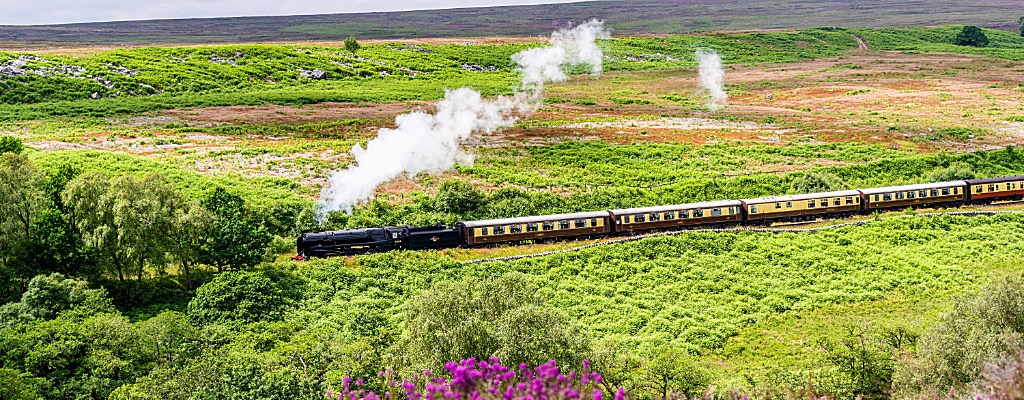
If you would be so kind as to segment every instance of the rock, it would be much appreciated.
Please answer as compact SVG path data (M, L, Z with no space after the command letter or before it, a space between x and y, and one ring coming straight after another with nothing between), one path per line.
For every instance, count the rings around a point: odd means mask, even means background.
M311 70L300 69L299 70L300 78L308 78L316 80L321 80L326 78L326 72L322 70L317 69Z
M130 69L121 66L117 66L117 67L109 70L110 72L119 74L133 77L137 75L139 71Z
M0 67L0 75L11 76L23 75L25 73L22 69L9 65L7 66Z
M94 92L91 94L91 98L94 99L99 99L100 97L99 93L98 92Z
M462 64L461 67L465 70L471 72L497 71L499 69L495 66L483 67L478 65Z

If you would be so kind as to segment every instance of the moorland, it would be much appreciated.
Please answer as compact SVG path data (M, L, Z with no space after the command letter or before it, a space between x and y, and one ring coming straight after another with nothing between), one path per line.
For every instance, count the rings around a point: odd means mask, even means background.
M599 240L474 249L389 253L327 260L293 261L294 239L301 231L405 224L424 225L468 220L1024 174L1024 153L1015 147L1024 135L1024 36L987 28L988 47L953 45L961 25L910 28L814 28L765 31L621 36L603 40L604 72L546 86L540 107L508 128L479 135L464 145L476 160L444 172L390 180L367 204L317 220L314 204L328 174L352 163L351 146L365 143L405 112L430 109L446 90L469 85L487 96L510 95L519 77L510 55L543 44L530 38L425 39L366 42L354 53L336 43L232 44L109 48L65 47L0 52L0 63L23 70L0 81L0 176L4 177L0 339L0 379L11 398L321 398L353 376L382 391L378 371L406 377L464 358L498 356L511 365L542 363L552 358L571 370L588 358L609 389L623 387L629 397L707 396L707 389L774 398L884 398L946 395L951 387L969 394L983 379L981 361L1001 365L1024 330L1018 312L1024 219L1016 203L964 207L1006 213L980 217L914 217L921 209L864 217L865 225L810 233L684 233L506 262L476 260L570 249ZM694 50L711 47L723 56L729 105L712 112L697 84ZM323 70L322 80L302 75Z

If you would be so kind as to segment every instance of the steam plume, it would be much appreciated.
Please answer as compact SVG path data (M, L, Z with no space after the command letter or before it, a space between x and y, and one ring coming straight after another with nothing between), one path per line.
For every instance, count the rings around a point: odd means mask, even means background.
M610 37L600 21L594 20L572 29L558 31L552 34L549 46L525 50L512 56L523 76L521 89L513 97L500 97L495 100L486 100L475 90L464 88L446 92L444 99L438 103L436 113L415 112L398 116L396 129L383 128L364 148L357 144L351 150L356 162L347 169L333 172L329 177L328 185L321 193L321 211L349 210L356 204L371 199L378 185L405 174L410 176L423 172L439 172L452 168L457 162L472 163L472 157L461 150L460 145L475 133L492 131L511 125L517 118L512 112L528 113L535 109L544 83L568 80L564 67L588 65L592 74L600 74L603 54L595 39Z
M724 70L722 66L721 58L718 53L713 50L698 49L695 54L699 65L698 69L699 75L700 86L708 91L710 95L710 99L708 103L708 108L712 111L716 111L726 105L728 100L728 96L724 89Z

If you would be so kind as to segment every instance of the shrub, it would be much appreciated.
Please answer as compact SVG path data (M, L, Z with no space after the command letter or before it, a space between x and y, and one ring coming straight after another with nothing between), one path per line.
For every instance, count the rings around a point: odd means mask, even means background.
M983 287L980 292L957 300L952 309L941 317L938 323L929 329L919 340L919 351L915 358L907 360L898 367L895 379L900 387L909 393L939 394L946 393L950 387L967 388L982 377L982 364L995 363L1011 355L1013 347L1024 335L1024 279L1018 274L999 279Z
M404 393L387 393L382 396L362 388L366 384L361 380L353 381L349 378L345 378L338 393L327 391L327 397L342 400L375 400L383 398L402 398L413 399L436 400L452 398L473 399L486 399L490 398L546 400L567 399L587 399L600 400L604 398L604 392L596 386L602 381L601 375L590 371L588 362L584 362L583 372L564 374L560 372L554 359L533 369L524 364L519 366L519 371L502 365L498 358L490 358L487 362L467 359L457 363L448 361L444 368L448 376L433 378L431 371L424 371L422 381L389 382L391 386L401 386ZM614 396L615 400L625 399L623 390L619 389Z
M301 294L301 282L283 272L270 270L238 271L221 273L212 280L197 289L195 297L188 303L188 318L195 325L218 324L236 325L260 321L271 321L280 320L288 309L297 301Z
M971 165L963 162L956 162L942 169L935 170L929 173L926 178L928 182L940 182L973 179L977 177Z
M839 177L833 173L822 171L810 171L800 177L795 179L791 185L792 191L796 193L813 193L834 191L847 189L845 182Z
M19 154L23 151L24 147L21 139L13 136L0 136L0 154L6 153L10 153Z
M964 26L960 33L955 37L954 44L962 46L985 47L989 44L989 40L981 28L974 26Z
M536 364L553 359L572 360L585 352L586 344L585 339L561 312L545 304L536 294L536 287L519 274L507 274L497 278L474 279L468 278L458 282L443 282L410 299L405 310L405 341L408 345L409 359L423 367L438 367L447 360L473 357L482 359L497 356L513 364L526 363Z

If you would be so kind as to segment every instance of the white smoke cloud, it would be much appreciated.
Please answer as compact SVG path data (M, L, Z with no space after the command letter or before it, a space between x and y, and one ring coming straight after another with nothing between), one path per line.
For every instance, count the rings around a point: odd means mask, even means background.
M349 210L357 204L371 199L380 184L403 175L411 176L423 172L440 172L451 168L457 163L472 163L472 157L461 150L460 145L475 133L488 132L511 125L517 118L514 112L526 113L536 109L544 83L568 80L565 68L584 65L588 65L593 75L601 72L603 54L595 40L611 36L600 21L593 20L570 30L562 30L552 34L549 46L525 50L512 56L522 73L522 90L511 97L500 97L494 100L483 99L479 92L468 88L447 91L444 99L438 102L436 114L417 112L397 116L395 129L381 128L377 137L368 142L365 149L358 144L353 147L354 164L347 169L334 172L330 175L328 185L321 193L321 211Z
M695 55L699 64L698 70L700 86L708 91L710 95L708 107L711 111L716 111L727 104L728 98L724 88L724 70L722 66L721 58L718 53L713 50L700 49L696 51Z

